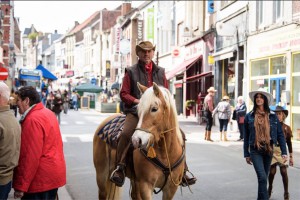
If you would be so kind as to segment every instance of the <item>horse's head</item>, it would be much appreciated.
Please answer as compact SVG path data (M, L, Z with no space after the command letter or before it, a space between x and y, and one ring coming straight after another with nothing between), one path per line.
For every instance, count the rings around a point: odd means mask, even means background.
M169 91L165 88L157 85L154 82L152 87L148 88L138 83L138 87L142 94L140 101L138 105L138 111L139 121L135 132L132 137L132 141L135 148L141 147L145 148L156 143L160 140L160 134L164 132L169 130L173 130L177 133L180 132L178 123L177 118L177 113L174 100L171 95ZM179 139L182 144L182 138L179 134Z

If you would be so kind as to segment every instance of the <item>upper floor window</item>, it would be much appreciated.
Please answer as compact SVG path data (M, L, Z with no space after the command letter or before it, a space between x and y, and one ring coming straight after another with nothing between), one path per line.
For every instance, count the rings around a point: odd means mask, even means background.
M229 5L235 1L237 0L222 0L221 3L221 9Z
M283 8L283 1L281 0L276 0L278 1L274 1L273 4L273 21L274 23L278 21L278 20L282 18L283 12L282 14Z
M263 18L263 8L264 10L263 3L265 2L261 1L257 1L257 25L258 27L262 24L264 19Z

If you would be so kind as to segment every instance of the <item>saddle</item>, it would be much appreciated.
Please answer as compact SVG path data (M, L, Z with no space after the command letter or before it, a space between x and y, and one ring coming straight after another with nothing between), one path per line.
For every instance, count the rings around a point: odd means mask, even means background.
M118 148L117 147L118 139L123 129L123 127L125 120L126 115L121 115L116 117L107 123L103 128L99 130L97 134L100 138L101 140L105 142L114 149Z

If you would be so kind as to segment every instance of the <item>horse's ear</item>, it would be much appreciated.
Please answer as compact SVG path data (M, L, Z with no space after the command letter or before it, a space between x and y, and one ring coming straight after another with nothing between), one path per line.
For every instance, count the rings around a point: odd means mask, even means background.
M137 85L141 93L143 94L147 88L147 87L142 85L138 82L137 81Z
M159 97L159 96L161 92L158 86L154 81L153 83L153 90L156 96Z

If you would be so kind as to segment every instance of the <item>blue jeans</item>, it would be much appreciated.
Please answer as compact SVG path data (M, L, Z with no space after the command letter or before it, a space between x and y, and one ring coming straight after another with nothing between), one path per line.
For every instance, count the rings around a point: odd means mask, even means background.
M238 123L236 124L238 124L238 128L240 133L240 139L243 139L244 137L244 124Z
M7 199L9 194L11 190L12 184L11 180L8 184L4 185L0 185L0 200L5 200Z
M73 108L74 110L78 110L77 105L77 101L73 101Z
M269 198L267 188L267 182L271 164L272 158L272 154L270 154L263 150L259 150L255 148L252 146L250 146L250 156L252 160L254 168L256 172L258 181L258 195L257 200L269 200Z
M219 119L220 126L219 130L221 131L219 132L225 131L226 132L227 131L228 121L230 120L226 119Z

